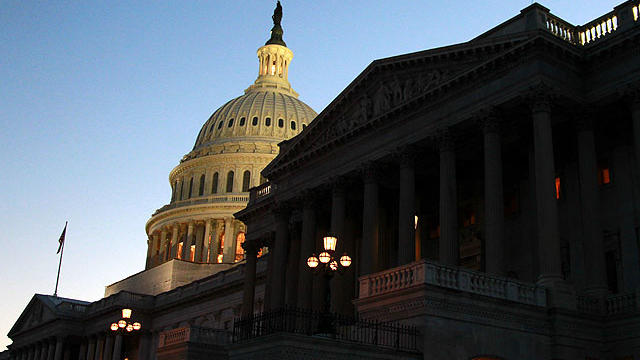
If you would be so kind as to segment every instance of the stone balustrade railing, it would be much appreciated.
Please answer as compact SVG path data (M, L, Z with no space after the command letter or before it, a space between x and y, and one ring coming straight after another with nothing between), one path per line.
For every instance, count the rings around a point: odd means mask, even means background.
M249 204L253 204L261 201L271 196L277 185L267 182L251 189L250 188Z
M581 26L575 26L549 13L548 10L539 12L541 26L556 36L570 43L583 46L594 44L614 33L621 28L628 28L640 25L640 6L637 1L628 1L616 7L613 11L612 11L597 18Z
M158 348L186 342L190 339L190 335L191 329L187 327L178 328L164 331L159 334Z
M629 293L609 296L606 300L606 304L607 314L610 315L622 313L626 313L635 311L640 310L640 298L636 292Z
M249 194L245 193L229 193L227 194L218 194L198 197L190 199L176 201L170 204L165 205L155 211L152 215L153 216L168 210L181 207L213 203L247 203L249 200Z
M546 306L547 302L545 288L503 277L483 273L471 270L448 266L425 260L421 260L403 266L364 276L359 278L360 289L359 298L361 299L403 290L425 284L493 297L531 305Z

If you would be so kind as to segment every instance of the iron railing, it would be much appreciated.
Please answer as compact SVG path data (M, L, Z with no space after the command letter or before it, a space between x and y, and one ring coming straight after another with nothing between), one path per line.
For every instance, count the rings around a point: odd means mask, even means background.
M397 350L413 352L417 351L419 332L416 327L370 320L357 319L333 313L330 314L292 307L287 307L279 309L255 314L248 317L241 317L234 322L233 333L233 342L238 343L276 333L291 333L311 336L316 335L346 341L389 348Z

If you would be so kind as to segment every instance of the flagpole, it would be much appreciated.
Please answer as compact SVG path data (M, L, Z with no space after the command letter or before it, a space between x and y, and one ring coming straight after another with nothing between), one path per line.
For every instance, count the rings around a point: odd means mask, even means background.
M62 258L64 250L65 241L66 239L62 240L60 256L58 271L57 272L56 287L55 285L54 297L57 297L57 293L59 281L60 272L61 268ZM68 222L67 220L65 223L65 236L66 234L66 230Z

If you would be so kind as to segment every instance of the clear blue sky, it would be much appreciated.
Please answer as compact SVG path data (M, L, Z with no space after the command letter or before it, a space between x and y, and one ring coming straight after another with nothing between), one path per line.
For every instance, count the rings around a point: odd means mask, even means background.
M69 223L59 295L91 301L101 298L105 286L143 269L146 250L145 224L152 212L170 199L169 172L192 147L201 126L215 109L239 94L256 79L258 63L255 52L267 40L275 1L45 1L0 1L0 146L0 243L4 249L0 265L0 351L11 341L5 336L34 293L53 294L57 267L57 241L66 219ZM467 41L513 16L532 2L527 0L491 1L371 1L300 1L284 0L284 39L295 54L288 78L305 102L319 112L374 59ZM612 10L620 1L599 0L569 1L542 1L553 13L574 24L582 24Z

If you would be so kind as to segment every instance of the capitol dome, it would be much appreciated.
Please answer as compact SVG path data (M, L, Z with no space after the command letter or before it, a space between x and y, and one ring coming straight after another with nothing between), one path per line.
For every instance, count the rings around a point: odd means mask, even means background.
M280 24L282 9L279 2L273 16L274 25L271 31L271 37L257 52L260 65L258 76L254 83L245 90L243 95L229 101L216 110L201 128L193 148L170 173L171 199L169 203L156 210L145 226L148 237L147 270L176 259L198 264L204 273L210 273L212 266L219 270L243 259L244 253L242 247L246 226L232 215L245 208L249 197L249 189L265 182L260 173L278 154L280 142L292 138L304 130L317 114L313 109L300 100L288 81L288 71L293 55L282 39L283 31Z

